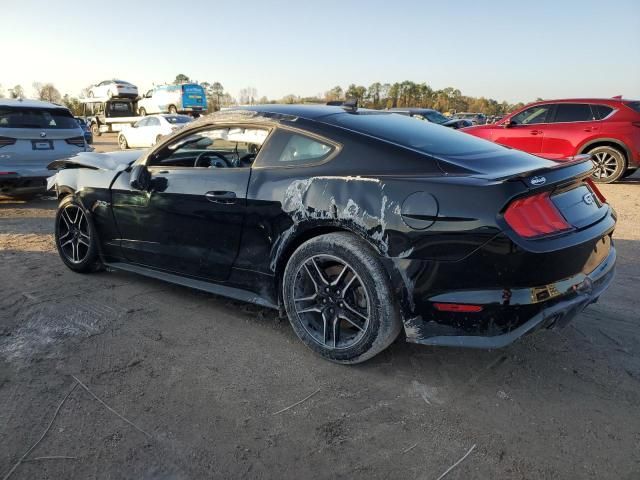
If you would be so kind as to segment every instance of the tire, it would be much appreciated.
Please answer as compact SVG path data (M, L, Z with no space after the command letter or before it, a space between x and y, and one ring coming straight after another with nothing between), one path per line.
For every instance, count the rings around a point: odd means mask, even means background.
M128 143L125 136L121 134L118 137L118 144L120 149L122 150L126 150L129 148Z
M100 131L99 126L96 122L92 122L90 127L91 131L92 134L94 138L97 137L101 136L101 132Z
M139 116L143 116L143 117L147 115L146 109L144 107L140 107L142 108L139 108Z
M157 135L157 137L156 137L154 145L156 145L161 141L163 136L161 135Z
M72 270L79 273L87 273L97 271L102 267L98 253L97 234L89 216L81 204L77 202L72 195L68 195L60 202L55 219L55 232L54 232L56 247L63 263Z
M168 113L173 114L177 114L177 109L175 105L170 105L168 109Z
M626 158L623 152L611 146L599 146L588 151L596 168L592 176L593 181L599 183L612 183L620 179L626 171Z
M400 333L402 325L398 307L394 297L389 278L375 251L363 240L350 233L340 232L318 236L304 243L291 256L285 268L283 279L283 302L291 325L298 337L311 349L326 359L340 364L356 364L371 358L389 346Z
M88 97L91 98L95 97L94 96L94 95L93 91L89 91L88 93Z
M638 169L636 168L632 168L634 169L628 169L623 173L622 177L625 178L629 177L633 175L637 172Z

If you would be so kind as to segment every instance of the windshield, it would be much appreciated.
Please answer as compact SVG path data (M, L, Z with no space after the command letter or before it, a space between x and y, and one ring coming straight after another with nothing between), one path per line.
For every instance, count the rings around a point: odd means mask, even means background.
M27 128L50 129L74 129L79 128L76 120L67 109L48 108L4 107L0 107L0 128Z
M441 124L446 122L450 120L449 119L440 113L436 111L433 111L429 112L425 112L424 116L432 123Z
M192 117L190 117L186 115L168 115L163 117L165 118L165 119L168 123L173 124L183 124L188 123L192 121Z

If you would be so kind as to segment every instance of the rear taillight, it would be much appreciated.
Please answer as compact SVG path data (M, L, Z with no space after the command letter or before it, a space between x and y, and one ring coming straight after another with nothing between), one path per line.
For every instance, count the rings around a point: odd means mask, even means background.
M80 147L84 147L85 146L85 142L84 137L73 137L65 140L68 144Z
M16 173L17 172L5 171L0 171L0 175L15 175Z
M542 193L516 200L509 205L504 215L505 220L516 233L525 238L530 238L544 236L563 232L571 229L571 227L560 213L551 200L549 192Z
M587 178L586 182L591 190L596 196L600 202L602 204L603 204L607 203L606 199L602 193L597 187L596 185L591 178Z
M15 138L0 136L0 147L2 147L15 144L16 143L16 139Z
M640 122L632 122L632 125L638 127L640 127Z

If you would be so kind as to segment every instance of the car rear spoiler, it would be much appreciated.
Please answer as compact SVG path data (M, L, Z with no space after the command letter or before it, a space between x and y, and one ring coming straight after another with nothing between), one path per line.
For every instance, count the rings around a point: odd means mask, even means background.
M591 161L591 155L587 154L581 154L555 162L557 163L552 166L544 168L521 172L496 179L498 181L514 181L525 180L527 184L533 187L537 187L551 183L556 183L564 179L583 176L585 177L590 175L594 167Z

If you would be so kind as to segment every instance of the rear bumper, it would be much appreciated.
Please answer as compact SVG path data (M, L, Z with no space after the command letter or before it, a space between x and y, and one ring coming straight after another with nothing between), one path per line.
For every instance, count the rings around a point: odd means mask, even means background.
M22 176L15 174L10 175L4 175L0 176L0 195L14 196L35 194L40 193L45 193L47 190L47 180L48 176Z
M538 288L509 290L509 302L504 301L504 291L479 291L471 292L474 298L461 298L460 292L448 298L446 294L438 297L435 301L481 304L477 299L494 299L482 306L496 317L503 318L513 316L512 328L508 328L504 331L494 330L491 335L482 335L456 334L461 331L439 325L434 328L433 322L426 321L419 317L407 320L405 326L407 341L426 345L480 348L500 348L508 345L524 335L541 328L551 328L566 325L589 304L596 302L601 294L608 288L615 274L616 251L612 244L608 255L593 271L586 275L582 273L546 286L544 293ZM549 294L549 300L539 301L540 293ZM515 299L516 304L510 303Z

